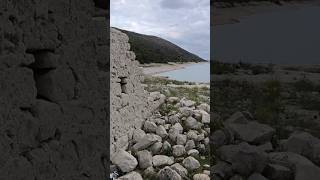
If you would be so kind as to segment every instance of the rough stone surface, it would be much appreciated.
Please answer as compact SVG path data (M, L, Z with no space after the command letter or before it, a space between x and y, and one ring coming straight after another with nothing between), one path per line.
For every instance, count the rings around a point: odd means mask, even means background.
M93 18L96 11L94 1L90 0L71 1L53 0L40 1L26 0L22 1L0 0L0 20L1 24L0 37L0 123L1 130L0 141L0 179L94 179L104 179L106 170L105 164L108 150L108 143L106 137L107 114L109 109L108 92L109 69L104 67L109 63L109 30L107 26L108 22L105 17Z
M145 169L151 166L152 166L152 155L149 151L145 150L137 152L138 162L139 162L139 166L141 169Z
M119 150L117 153L113 154L112 158L111 156L112 163L119 167L122 172L129 172L135 169L138 164L138 162L135 157L130 154L127 152L123 150Z
M196 174L193 176L193 180L210 180L210 177L206 174Z
M173 148L173 152L172 150L173 156L178 157L182 156L187 153L186 152L186 151L184 146L182 145L175 145L171 148Z
M156 167L167 165L172 165L174 163L173 159L167 156L163 155L157 155L153 156L153 165Z
M118 180L143 180L142 176L137 172L133 171L134 172L131 172L125 175L118 178Z
M143 127L143 122L146 117L150 116L153 111L161 104L165 101L165 96L157 92L149 93L145 91L141 83L143 79L142 69L138 67L139 63L135 59L135 54L130 49L129 39L127 35L115 29L111 28L110 39L111 44L110 53L111 60L110 65L111 69L110 74L110 97L111 105L110 114L111 120L110 124L111 130L111 144L115 144L113 140L125 135L130 134L136 129ZM150 123L146 124L148 132L155 132L157 127Z
M170 167L178 173L182 178L187 177L188 173L188 170L181 165L182 164L176 163L170 166Z
M158 174L158 179L169 180L182 180L181 176L174 170L167 166L166 167L160 170Z
M194 170L198 169L200 166L200 164L198 160L197 160L193 157L190 156L188 157L187 158L183 160L183 166L189 170L193 171Z

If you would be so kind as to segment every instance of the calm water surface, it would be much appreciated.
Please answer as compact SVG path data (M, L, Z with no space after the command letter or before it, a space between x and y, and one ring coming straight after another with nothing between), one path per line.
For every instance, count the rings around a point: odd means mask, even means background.
M237 62L241 60L245 62L264 63L291 64L320 64L320 25L319 21L320 13L320 7L318 6L305 5L305 6L298 9L288 8L284 8L268 13L252 15L240 20L240 23L217 26L213 29L214 47L213 46L214 59L229 62Z
M163 73L159 74L156 75L158 76L165 76L171 79L182 81L199 82L203 82L205 83L210 81L210 63L198 63L200 64L196 64L188 66L183 69L180 69Z

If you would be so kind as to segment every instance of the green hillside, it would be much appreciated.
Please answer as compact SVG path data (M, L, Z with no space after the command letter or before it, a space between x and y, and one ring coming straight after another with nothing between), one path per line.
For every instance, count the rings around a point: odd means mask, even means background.
M116 28L129 36L129 42L131 46L131 50L135 52L137 60L142 64L147 63L158 63L179 62L201 62L205 60L196 55L189 52L170 42L164 39L154 36L146 35L128 31Z

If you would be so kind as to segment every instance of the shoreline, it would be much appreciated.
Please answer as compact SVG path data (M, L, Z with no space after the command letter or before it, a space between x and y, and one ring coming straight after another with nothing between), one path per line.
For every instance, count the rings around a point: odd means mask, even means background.
M168 64L160 63L153 63L142 65L139 66L143 69L143 74L146 75L151 75L151 76L163 73L172 71L187 68L185 67L197 64L208 63L210 62L201 62L195 63L197 62L178 63L169 62Z
M319 2L313 1L306 2L306 1L301 2L297 1L293 1L295 2L281 2L284 3L280 6L270 2L251 2L246 4L248 5L242 5L238 4L238 6L222 8L220 7L213 7L214 11L213 9L212 13L214 21L213 22L213 26L225 25L237 23L249 16L256 15L254 14L270 13L285 10L293 10L300 9L304 7L312 5L313 6L319 6L320 4Z

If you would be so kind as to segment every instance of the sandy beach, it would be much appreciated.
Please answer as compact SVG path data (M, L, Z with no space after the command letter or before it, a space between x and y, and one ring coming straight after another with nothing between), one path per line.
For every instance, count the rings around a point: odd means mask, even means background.
M197 63L193 62L183 63L175 63L171 62L167 64L161 63L154 63L146 64L139 66L143 68L143 73L146 75L154 75L158 74L175 70L182 69L188 66L201 63L208 63L206 62L201 62Z

